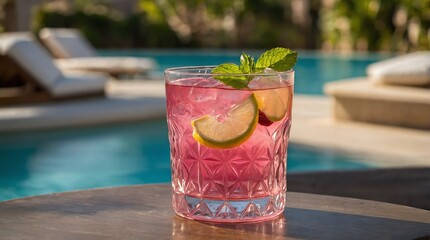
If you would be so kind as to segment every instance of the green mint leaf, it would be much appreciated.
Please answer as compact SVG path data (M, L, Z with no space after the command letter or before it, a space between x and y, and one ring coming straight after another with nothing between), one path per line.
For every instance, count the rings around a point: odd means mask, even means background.
M255 65L254 58L253 58L249 55L245 54L247 53L242 53L241 58L240 56L240 61L241 65L239 67L242 73L246 73L249 74L254 72L255 70Z
M237 89L247 88L250 81L252 81L252 75L242 75L245 74L251 74L263 72L265 68L270 68L276 71L280 72L289 70L296 64L297 60L297 52L290 50L290 49L278 47L279 48L274 48L263 53L255 63L254 58L244 53L240 56L240 66L232 63L225 63L218 66L212 70L212 74L219 74L213 77L227 85Z
M274 48L263 53L258 59L256 63L255 67L258 72L262 71L267 68L270 68L276 71L286 71L292 68L296 64L297 60L297 52L290 50L290 49L278 47L279 48Z
M233 63L223 63L225 64L221 64L214 68L211 73L218 74L241 74L242 72L239 67L239 66Z
M219 75L215 75L214 78L222 82L227 85L237 89L240 89L247 88L249 82L245 76L236 76L233 74L243 74L238 65L231 63L226 63L218 65L216 68L215 67L212 71L213 74L221 74ZM220 75L222 74L227 74L225 75Z

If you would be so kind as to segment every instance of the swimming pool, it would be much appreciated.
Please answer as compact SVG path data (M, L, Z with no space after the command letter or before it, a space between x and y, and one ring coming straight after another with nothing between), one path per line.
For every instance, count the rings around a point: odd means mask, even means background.
M135 184L170 182L170 167L166 120L158 120L149 122L64 130L17 133L1 133L0 140L0 201L18 197L80 189ZM390 56L378 54L357 54L347 55L300 51L299 61L296 70L295 92L305 94L322 94L323 83L339 79L364 75L366 66L371 63ZM101 55L153 57L159 62L159 69L153 73L160 79L164 68L188 65L214 65L225 62L237 62L241 51L227 50L144 50L140 51L102 51ZM342 169L360 169L374 167L361 162L361 158L290 144L288 155L288 172ZM260 51L246 51L254 56L258 56Z
M167 136L167 128L165 120L153 120L148 122L111 125L87 128L57 130L53 131L39 131L20 133L2 133L0 140L0 201L20 197L56 192L102 187L150 183L162 183L170 181L170 171L169 148ZM298 145L291 144L288 153L288 172L342 169L364 169L373 167L359 161L359 158L305 147Z
M322 91L324 83L341 79L364 76L366 67L371 63L390 57L391 55L387 54L365 53L353 53L349 54L331 53L325 53L317 51L299 51L298 63L295 67L295 93L304 94L323 95ZM241 51L235 50L173 50L152 50L106 51L101 51L100 54L106 56L124 56L147 57L153 58L158 62L159 66L153 73L153 77L158 78L162 78L162 71L167 68L181 66L212 65L217 65L221 63L230 62L238 64ZM246 50L244 51L257 58L263 51L252 50Z

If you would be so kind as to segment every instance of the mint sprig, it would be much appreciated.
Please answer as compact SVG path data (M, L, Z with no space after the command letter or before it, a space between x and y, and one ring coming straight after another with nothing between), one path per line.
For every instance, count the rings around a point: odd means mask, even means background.
M280 72L289 70L296 64L297 60L297 52L291 50L286 48L279 47L268 50L261 55L255 63L254 58L253 58L245 53L242 54L240 58L240 66L233 63L227 63L221 64L214 68L212 71L213 74L220 74L213 76L218 80L229 86L234 88L239 89L247 88L251 80L252 82L252 76L239 76L242 74L250 74L261 73L267 68Z
M270 68L276 71L286 71L290 69L296 64L297 60L297 52L291 50L286 48L282 48L278 47L279 48L274 48L263 53L258 59L256 63L256 67L257 71L262 71L267 68Z
M245 53L243 53L240 58L240 62L241 64L239 67L242 73L247 73L249 74L255 72L255 65L254 58L253 58Z
M221 75L215 76L213 77L227 85L237 89L242 89L247 87L249 82L247 78L244 76L240 76L240 74L244 74L243 73L239 66L235 64L231 63L226 63L218 65L216 68L215 67L212 71L213 74L229 74L227 75ZM238 74L236 75L233 74Z

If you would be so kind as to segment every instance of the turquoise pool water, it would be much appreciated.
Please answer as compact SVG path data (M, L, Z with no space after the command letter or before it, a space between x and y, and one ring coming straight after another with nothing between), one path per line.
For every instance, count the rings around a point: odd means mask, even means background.
M0 201L14 198L48 193L101 187L151 183L162 183L170 181L170 170L169 149L167 135L167 127L164 120L155 120L146 122L75 129L67 129L59 131L40 131L21 133L2 133L0 139ZM291 144L288 153L288 171L291 172L342 169L363 169L373 167L359 162L359 158L335 153L331 151L324 151Z
M390 57L390 54L360 53L349 54L329 53L331 54L314 51L299 51L299 59L295 69L295 93L306 94L322 95L324 83L341 79L364 76L366 67L371 63ZM149 57L153 58L159 63L159 68L153 73L153 77L158 78L162 78L162 71L167 68L180 66L211 65L216 65L227 62L239 63L239 57L242 51L232 50L135 50L131 51L104 51L100 52L101 55L110 56L126 56ZM251 55L258 58L262 51L252 50L244 50Z

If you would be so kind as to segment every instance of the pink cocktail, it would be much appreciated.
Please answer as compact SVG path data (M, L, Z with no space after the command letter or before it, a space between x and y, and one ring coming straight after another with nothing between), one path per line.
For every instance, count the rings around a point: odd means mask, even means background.
M250 222L271 219L282 213L285 206L286 180L286 153L291 122L291 108L293 93L294 71L255 74L247 89L234 89L216 80L210 72L212 67L191 67L171 69L165 71L167 102L167 114L171 155L173 199L173 206L176 213L184 217L199 220L223 222ZM228 141L224 138L235 135L239 136ZM219 124L220 127L212 129L211 124ZM247 126L231 126L242 123ZM217 119L211 122L205 118Z

